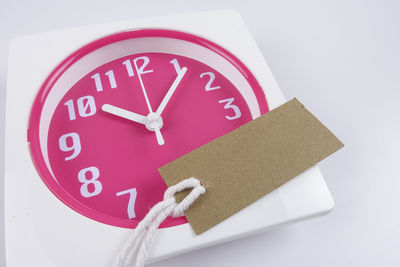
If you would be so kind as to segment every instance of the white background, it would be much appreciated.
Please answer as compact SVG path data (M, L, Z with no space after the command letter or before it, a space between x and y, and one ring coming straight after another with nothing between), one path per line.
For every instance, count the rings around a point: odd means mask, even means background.
M274 266L400 266L400 135L400 1L287 1L254 1L214 0L178 1L174 0L146 1L77 0L59 1L50 0L18 1L0 0L0 203L0 266L4 265L3 193L5 88L6 84L8 40L16 36L68 27L135 18L214 9L235 9L240 12L261 49L280 86L287 98L297 97L335 133L345 144L345 148L323 162L320 166L336 202L336 209L326 217L278 229L259 235L190 253L151 265L152 267L203 266Z

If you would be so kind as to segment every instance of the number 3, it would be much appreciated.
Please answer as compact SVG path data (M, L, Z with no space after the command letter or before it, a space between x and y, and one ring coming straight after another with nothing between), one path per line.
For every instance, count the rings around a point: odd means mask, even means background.
M229 120L232 120L237 119L241 117L241 112L238 106L232 104L232 103L234 100L233 96L232 98L224 99L225 100L220 100L219 103L226 103L224 107L226 109L233 109L233 110L235 114L234 116L230 116L226 115L225 117Z

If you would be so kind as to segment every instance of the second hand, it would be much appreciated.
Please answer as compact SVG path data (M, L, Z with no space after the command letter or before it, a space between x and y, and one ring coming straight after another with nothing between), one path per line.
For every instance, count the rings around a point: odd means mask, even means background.
M134 64L136 71L138 75L139 81L144 95L147 106L149 110L149 114L148 116L153 114L153 113L149 99L144 86L139 70L137 66L136 60L134 60ZM157 141L159 145L164 145L165 143L163 137L159 128L155 128L154 130L156 135ZM162 120L161 116L160 119Z

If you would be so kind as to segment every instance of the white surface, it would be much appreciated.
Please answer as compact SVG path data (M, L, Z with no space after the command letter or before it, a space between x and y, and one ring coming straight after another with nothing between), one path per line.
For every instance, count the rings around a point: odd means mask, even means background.
M167 27L197 34L216 42L234 53L246 63L260 83L266 94L270 109L283 103L283 96L251 36L237 12L231 11L193 13L184 15L112 22L105 24L76 28L26 36L14 39L10 45L7 89L5 165L5 208L6 249L7 267L17 267L32 264L44 267L96 266L108 266L112 261L119 246L125 241L130 230L109 226L87 218L73 211L56 198L42 182L34 168L26 143L26 124L30 111L30 107L38 89L54 66L84 43L123 29L142 27ZM188 224L159 230L157 239L149 255L149 261L154 261L200 248L245 236L281 225L325 214L333 208L333 201L318 168L314 167L279 188L201 235L197 237ZM78 80L93 68L81 62L97 62L91 53L72 66L56 81L48 99L55 95L61 97L60 91L72 87L64 81ZM234 78L232 66L220 67L225 60L208 61L213 58L221 59L217 54L203 53L206 64L211 65L234 84L240 79ZM116 47L127 46L135 40L128 40L102 48L107 51L107 56L115 56L109 51ZM246 85L239 84L235 87L241 87L241 92L248 105L252 105L251 98L247 98ZM184 45L185 56L189 55L198 46ZM170 49L167 41L162 39L163 48ZM235 29L235 33L227 31L231 25ZM47 104L47 100L44 105L44 113L48 111ZM176 47L181 47L181 42L174 42ZM49 124L47 118L40 124ZM98 54L103 49L98 49L93 54ZM23 72L25 79L20 79ZM43 134L48 132L44 127ZM138 39L139 44L144 40Z
M400 20L399 16L400 8L398 1L336 1L328 3L321 1L210 1L152 1L69 1L61 2L39 0L5 2L0 3L1 60L0 67L1 108L4 113L4 95L6 68L7 41L12 37L34 32L105 21L218 8L235 8L240 11L258 43L274 74L287 97L297 96L345 142L346 148L322 164L322 169L336 201L336 210L325 218L283 228L267 233L177 257L151 266L187 266L188 261L194 266L398 266L400 262L398 250L400 246L400 216L397 205L400 201L398 171L398 152L400 148L399 103Z

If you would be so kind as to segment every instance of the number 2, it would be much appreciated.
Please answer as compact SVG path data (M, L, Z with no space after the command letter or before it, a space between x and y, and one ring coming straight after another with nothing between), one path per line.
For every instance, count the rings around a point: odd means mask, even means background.
M234 100L233 96L232 98L224 99L225 100L220 100L219 103L226 103L224 107L226 109L233 109L233 110L235 114L234 116L230 116L226 115L225 117L229 120L232 120L237 119L241 117L241 112L238 106L232 104Z
M116 193L116 196L120 196L126 194L130 194L127 208L128 219L132 219L136 217L134 208L137 195L137 193L136 188L132 188L130 189Z
M215 79L215 74L212 72L205 72L200 74L200 78L203 78L205 76L209 76L209 80L206 85L205 88L206 91L210 91L218 89L220 89L220 86L212 86L212 84Z

